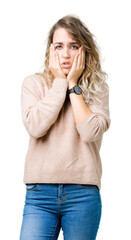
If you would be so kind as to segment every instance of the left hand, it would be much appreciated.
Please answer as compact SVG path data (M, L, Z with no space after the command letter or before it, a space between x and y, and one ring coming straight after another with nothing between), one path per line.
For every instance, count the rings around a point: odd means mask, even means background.
M68 83L78 84L77 83L77 82L85 67L85 52L82 46L81 48L80 46L79 51L75 56L71 69L68 75L67 74L67 79Z

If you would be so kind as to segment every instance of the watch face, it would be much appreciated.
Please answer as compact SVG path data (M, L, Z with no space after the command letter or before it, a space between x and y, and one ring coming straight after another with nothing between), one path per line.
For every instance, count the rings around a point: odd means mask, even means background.
M79 86L75 86L74 89L77 94L81 94L82 92L81 88Z

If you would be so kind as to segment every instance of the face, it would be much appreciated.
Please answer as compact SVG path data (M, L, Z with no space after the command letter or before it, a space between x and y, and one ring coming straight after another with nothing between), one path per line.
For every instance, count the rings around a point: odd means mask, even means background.
M78 53L80 46L81 45L77 43L68 32L66 29L62 28L59 28L55 30L53 37L53 43L56 50L58 52L60 64L62 69L66 76L69 72L72 66L75 55Z

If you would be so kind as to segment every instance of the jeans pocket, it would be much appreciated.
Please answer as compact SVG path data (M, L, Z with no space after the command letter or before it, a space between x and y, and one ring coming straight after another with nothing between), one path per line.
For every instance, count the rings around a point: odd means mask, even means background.
M89 184L77 184L83 188L90 188L88 189L93 188L97 188L98 190L98 186L97 185Z
M38 188L39 184L26 184L26 190L29 191L34 191Z

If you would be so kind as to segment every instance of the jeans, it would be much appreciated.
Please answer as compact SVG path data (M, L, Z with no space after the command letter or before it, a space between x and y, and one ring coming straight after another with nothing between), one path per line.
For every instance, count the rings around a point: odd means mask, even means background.
M64 235L64 240L95 240L98 230L101 217L101 208L102 208L100 191L97 186L88 184L59 184L45 183L41 184L26 184L26 190L25 203L23 211L23 216L20 234L20 240L54 240L58 239L59 234L61 227Z

